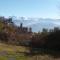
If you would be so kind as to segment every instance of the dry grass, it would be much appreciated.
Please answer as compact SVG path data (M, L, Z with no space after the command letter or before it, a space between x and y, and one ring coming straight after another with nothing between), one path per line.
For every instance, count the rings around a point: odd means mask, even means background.
M0 43L0 60L7 60L11 59L14 60L60 60L60 56L59 58L54 58L53 56L47 55L40 55L30 56L26 56L22 54L19 53L20 52L26 52L26 47L21 46L17 46L13 45L15 46L9 45L5 45L7 44ZM18 52L19 54L16 53Z
M6 51L8 53L12 53L21 52L25 52L26 50L26 48L22 46L17 46L13 45L12 47L12 45L8 45L0 43L0 53L2 51Z

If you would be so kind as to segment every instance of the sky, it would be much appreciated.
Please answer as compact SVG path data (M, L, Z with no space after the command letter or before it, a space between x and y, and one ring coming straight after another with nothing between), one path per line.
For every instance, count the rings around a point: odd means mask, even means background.
M60 4L59 6L60 2L59 0L0 0L0 16L6 16L4 17L12 16L23 17L21 16L26 17L31 17L44 18L52 18L57 19L55 18L59 19L60 17Z

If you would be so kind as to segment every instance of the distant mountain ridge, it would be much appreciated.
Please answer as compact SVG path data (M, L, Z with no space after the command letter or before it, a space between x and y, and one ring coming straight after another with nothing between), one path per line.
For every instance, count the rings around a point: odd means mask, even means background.
M55 27L60 27L60 19L48 19L50 18L45 19L39 18L41 19L35 19L31 20L33 19L21 20L13 20L14 23L19 26L21 22L22 24L23 22L23 25L28 27L32 27L33 32L43 31L42 30L43 28L52 29Z

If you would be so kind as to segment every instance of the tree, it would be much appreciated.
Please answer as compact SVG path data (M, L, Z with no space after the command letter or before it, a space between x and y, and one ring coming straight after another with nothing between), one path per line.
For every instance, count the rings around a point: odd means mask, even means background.
M0 20L0 32L2 32L3 28L3 24Z
M48 29L44 28L43 28L42 32L45 33L49 32L48 31Z
M54 32L59 31L60 30L59 27L54 27Z

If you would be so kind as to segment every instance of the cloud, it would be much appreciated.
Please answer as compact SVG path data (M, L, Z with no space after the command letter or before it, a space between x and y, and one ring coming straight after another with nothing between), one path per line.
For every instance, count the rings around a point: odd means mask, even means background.
M53 24L60 25L60 22L53 22Z
M27 26L28 26L39 23L36 19L35 21L30 22L24 25Z

